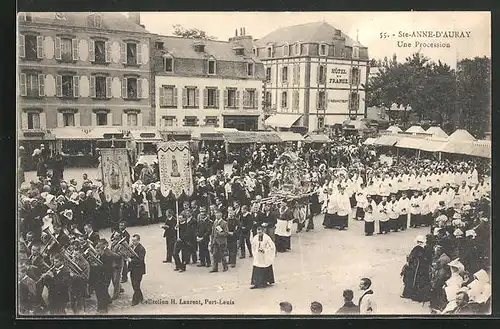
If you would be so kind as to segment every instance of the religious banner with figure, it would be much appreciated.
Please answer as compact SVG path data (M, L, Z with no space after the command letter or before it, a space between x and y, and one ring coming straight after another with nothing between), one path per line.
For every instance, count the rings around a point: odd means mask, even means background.
M115 203L119 201L120 199L126 202L130 201L132 197L132 180L129 159L127 149L115 148L110 148L108 149L101 149L101 164L103 189L106 201Z
M187 196L191 196L193 192L193 181L191 169L191 157L189 143L187 142L167 142L158 144L158 158L160 177L161 193L166 196L172 193L177 200L184 192Z

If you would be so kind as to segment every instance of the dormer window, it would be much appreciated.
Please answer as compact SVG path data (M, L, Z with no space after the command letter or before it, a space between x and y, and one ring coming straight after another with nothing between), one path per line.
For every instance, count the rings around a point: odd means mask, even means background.
M247 63L247 75L249 76L253 76L254 74L254 64L252 63Z
M294 54L297 55L301 55L301 45L298 41L294 46Z
M203 53L205 50L205 44L201 43L202 42L198 42L194 44L194 48L196 52Z
M352 58L357 58L355 59L359 58L359 48L356 44L353 48L352 54Z
M272 58L273 56L273 48L272 46L268 46L267 49L267 56L268 58Z
M240 46L236 47L232 49L234 50L236 55L240 55L243 56L244 54L244 48Z
M257 56L257 48L254 47L252 50L253 55L256 56Z
M164 43L160 41L156 41L155 44L155 49L161 50L164 49Z
M283 49L283 54L285 57L290 56L290 46L287 44L286 43L283 47L284 51Z
M328 45L324 44L320 44L319 49L319 55L322 56L327 56L328 52Z
M335 36L341 37L341 30L336 30L335 32Z
M165 55L164 54L163 61L164 67L164 71L167 72L172 73L174 70L174 61L173 57L169 54Z
M216 60L212 58L208 60L208 74L211 75L215 75L216 73Z
M101 14L100 14L95 13L88 16L88 25L91 27L98 28L102 27L102 18Z

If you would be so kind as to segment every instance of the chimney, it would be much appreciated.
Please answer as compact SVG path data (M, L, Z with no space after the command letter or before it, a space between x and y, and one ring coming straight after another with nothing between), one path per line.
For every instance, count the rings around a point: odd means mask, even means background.
M229 38L229 42L232 43L233 47L237 47L240 46L244 48L247 54L251 54L252 53L253 45L253 40L252 36L247 36L246 33L245 28L241 27L239 30L240 32L238 37L238 28L236 31L236 36L231 38Z
M238 36L238 31L239 30L235 29L235 36Z

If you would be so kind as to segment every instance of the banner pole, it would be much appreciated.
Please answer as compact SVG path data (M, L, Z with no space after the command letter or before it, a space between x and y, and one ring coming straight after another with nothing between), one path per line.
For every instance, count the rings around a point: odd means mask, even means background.
M177 227L176 231L177 237L178 240L179 238L179 220L178 216L179 214L178 205L178 201L179 200L175 199L176 211L176 215Z

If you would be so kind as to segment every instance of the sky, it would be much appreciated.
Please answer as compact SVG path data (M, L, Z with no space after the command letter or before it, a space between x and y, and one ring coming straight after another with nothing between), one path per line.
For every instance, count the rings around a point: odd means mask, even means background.
M235 30L245 26L247 36L251 35L256 39L261 38L276 29L283 27L311 22L324 21L341 30L355 40L357 35L360 43L368 47L369 58L382 59L386 56L390 58L394 52L401 61L412 53L419 51L436 62L440 60L454 68L457 60L479 56L491 57L491 17L489 12L453 12L448 12L147 12L141 13L141 22L149 32L166 35L171 35L173 30L172 25L179 24L187 28L196 28L201 29L220 40L227 40L235 34ZM399 32L410 33L414 31L432 31L436 32L447 31L470 32L467 38L422 38L398 37ZM415 43L418 41L424 43L445 43L443 47L434 48L424 47ZM411 47L402 47L397 41L408 43Z

